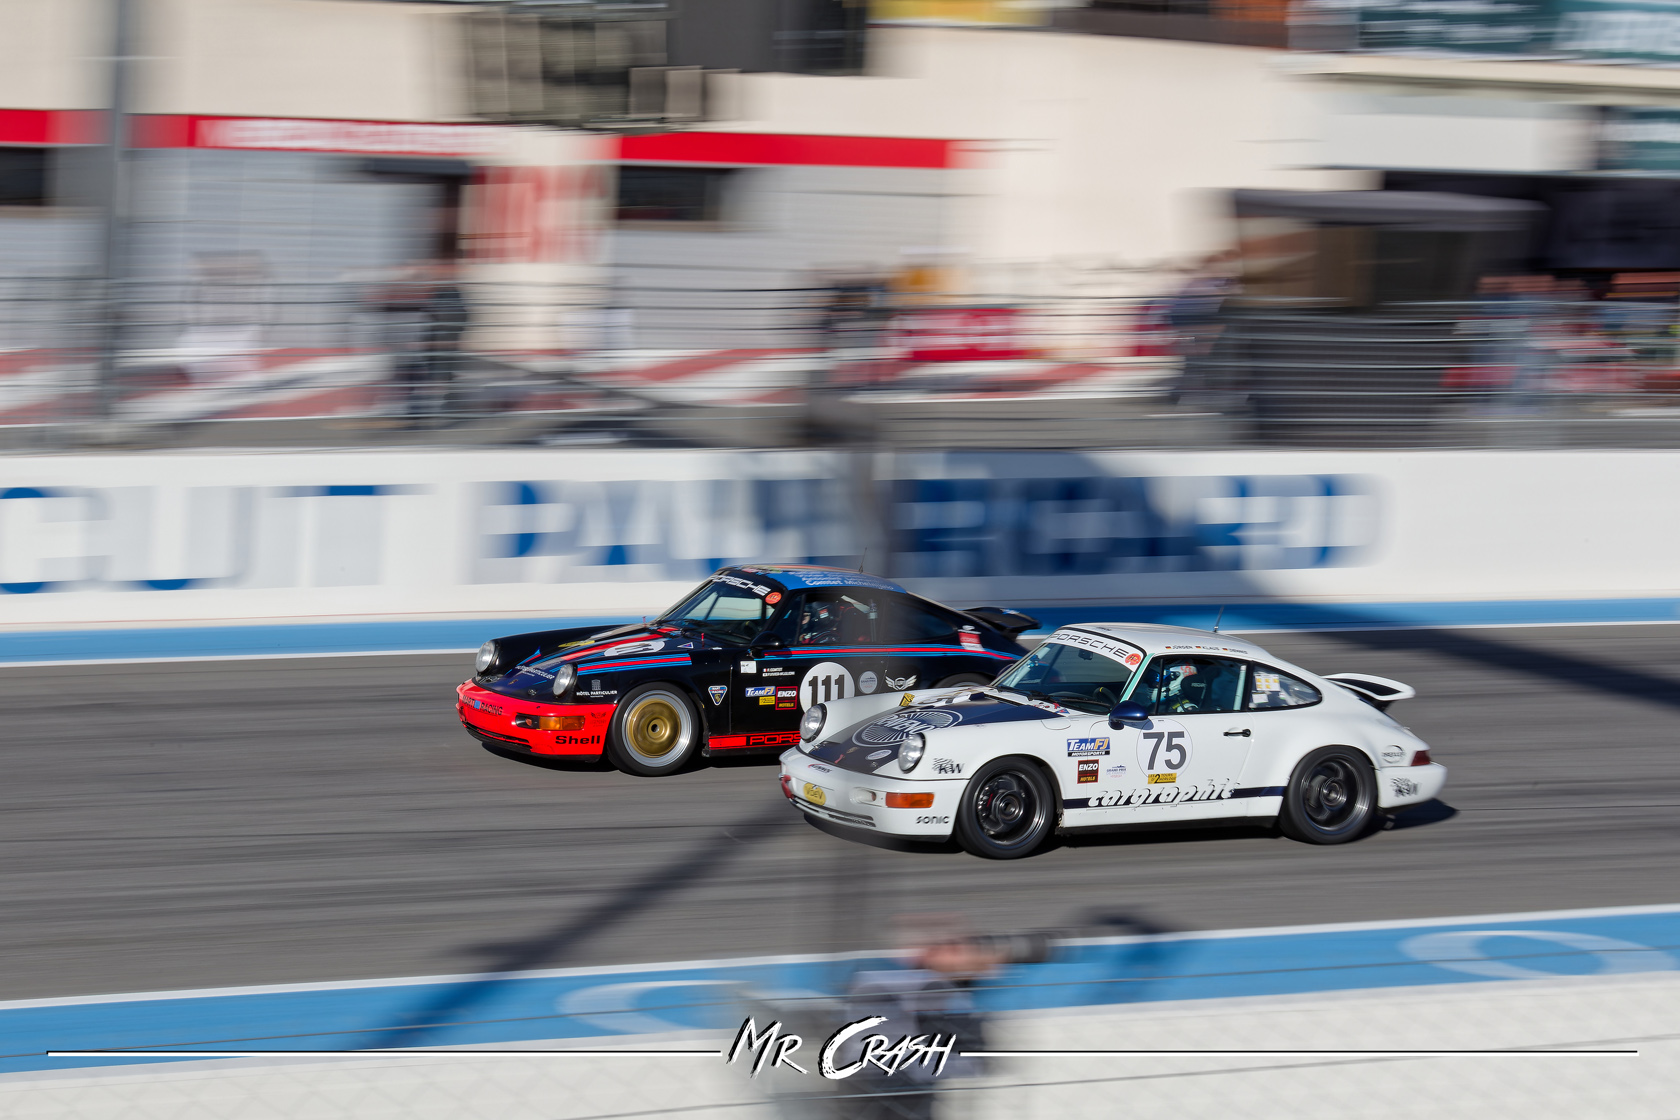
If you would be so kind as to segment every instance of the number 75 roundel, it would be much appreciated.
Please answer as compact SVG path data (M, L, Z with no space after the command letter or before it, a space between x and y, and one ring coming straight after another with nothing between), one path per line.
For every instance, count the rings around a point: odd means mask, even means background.
M1186 769L1191 761L1193 745L1190 733L1177 721L1157 717L1152 719L1148 729L1140 730L1137 745L1138 767L1146 773L1174 773Z

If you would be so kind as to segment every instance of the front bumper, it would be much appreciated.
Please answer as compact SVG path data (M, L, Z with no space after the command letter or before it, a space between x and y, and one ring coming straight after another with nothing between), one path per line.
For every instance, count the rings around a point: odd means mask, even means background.
M1424 803L1436 797L1444 786L1448 771L1446 767L1438 763L1431 763L1421 766L1414 766L1383 768L1378 771L1379 796L1378 801L1381 808L1388 809Z
M879 774L862 774L821 763L794 747L780 755L780 778L785 796L806 815L836 824L913 839L940 840L950 837L954 816L965 784L964 780L911 780ZM888 807L884 800L888 793L933 795L932 805L909 808Z
M606 734L616 705L548 704L520 700L488 691L468 680L458 687L457 711L464 729L479 741L498 748L545 756L598 757L603 753ZM514 721L518 715L557 715L583 718L582 728L559 731L520 727Z

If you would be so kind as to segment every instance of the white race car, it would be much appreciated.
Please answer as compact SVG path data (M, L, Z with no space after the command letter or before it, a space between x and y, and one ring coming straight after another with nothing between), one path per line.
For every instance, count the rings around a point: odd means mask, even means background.
M1057 828L1066 833L1140 825L1274 820L1289 837L1318 844L1344 843L1364 835L1385 811L1430 800L1444 787L1447 769L1431 760L1427 745L1384 712L1390 703L1416 694L1405 684L1364 674L1317 676L1230 635L1167 626L1097 622L1062 627L988 686L867 695L813 706L803 716L800 745L781 755L781 781L785 795L804 813L835 824L912 839L956 839L974 855L1002 859L1028 856Z

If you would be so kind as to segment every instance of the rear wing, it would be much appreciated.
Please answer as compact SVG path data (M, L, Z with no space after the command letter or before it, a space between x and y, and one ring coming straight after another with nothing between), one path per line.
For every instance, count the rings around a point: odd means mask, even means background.
M1354 693L1379 710L1385 711L1392 702L1416 697L1416 690L1409 685L1390 679L1362 673L1327 674L1324 679L1332 681Z
M993 607L988 606L969 609L961 612L976 619L1014 639L1024 631L1036 629L1040 626L1039 621L1026 613L1011 608Z

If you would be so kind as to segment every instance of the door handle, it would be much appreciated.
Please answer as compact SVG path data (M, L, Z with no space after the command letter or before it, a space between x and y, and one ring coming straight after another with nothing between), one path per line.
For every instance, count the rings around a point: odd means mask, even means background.
M1241 729L1232 729L1224 732L1224 736L1234 736L1251 737L1251 730L1247 728Z

